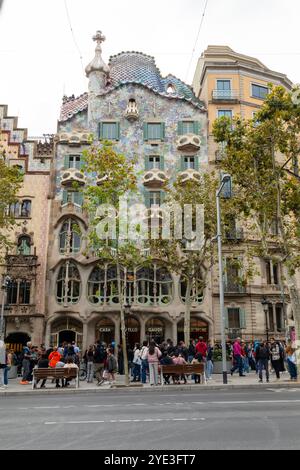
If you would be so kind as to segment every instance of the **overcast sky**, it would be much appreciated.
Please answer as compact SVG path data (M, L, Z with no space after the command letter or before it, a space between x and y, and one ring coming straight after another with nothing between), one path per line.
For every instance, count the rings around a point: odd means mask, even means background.
M8 104L10 115L19 115L19 126L29 128L29 135L33 136L55 131L63 94L78 95L87 90L87 80L84 75L79 55L70 30L64 0L5 0L0 16L0 103ZM171 73L185 81L206 0L113 0L66 0L75 36L83 58L84 67L93 59L95 44L90 40L97 29L102 30L107 39L103 46L103 57L107 62L110 55L129 50L139 51L155 56L157 64L163 75ZM271 69L287 74L292 81L300 83L300 49L299 32L300 0L209 0L205 18L187 81L191 84L198 57L208 44L226 44L239 52L257 57Z

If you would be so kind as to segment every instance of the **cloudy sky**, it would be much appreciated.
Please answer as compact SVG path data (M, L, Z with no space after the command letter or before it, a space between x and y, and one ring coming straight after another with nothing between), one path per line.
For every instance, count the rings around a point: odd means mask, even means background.
M209 0L203 25L190 69L187 74L206 0L152 0L148 2L141 0L5 0L0 16L0 103L8 104L10 115L19 115L19 126L29 128L29 135L34 136L49 132L55 132L62 95L78 95L87 90L87 80L84 76L80 56L85 67L94 56L94 45L91 38L97 29L102 30L107 39L103 46L103 57L107 62L110 55L129 50L141 51L154 56L158 66L164 75L171 73L191 84L198 57L208 44L226 44L239 52L257 57L271 69L285 73L295 82L300 82L300 51L299 30L300 0ZM74 41L70 28L65 3L68 9L77 45Z

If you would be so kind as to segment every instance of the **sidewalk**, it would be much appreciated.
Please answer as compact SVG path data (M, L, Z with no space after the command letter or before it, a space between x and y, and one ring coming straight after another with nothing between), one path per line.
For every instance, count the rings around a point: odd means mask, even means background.
M228 374L228 385L224 385L222 375L214 374L212 380L208 381L206 385L195 385L193 381L188 380L188 384L160 386L153 387L148 384L142 385L139 383L131 383L129 388L125 386L124 376L117 376L117 380L115 385L101 385L99 388L94 381L93 385L86 382L80 382L80 386L77 390L73 384L67 388L56 388L54 383L53 385L49 379L44 390L39 389L32 390L32 385L20 385L21 378L10 380L7 390L0 389L0 398L6 396L34 395L72 393L114 393L115 390L120 390L128 392L154 392L152 391L166 392L173 390L187 391L190 390L202 392L202 391L219 390L251 389L274 388L300 388L300 382L290 381L288 372L283 373L280 380L276 380L275 374L270 374L270 383L258 384L258 376L253 372L243 378L236 375L232 377Z

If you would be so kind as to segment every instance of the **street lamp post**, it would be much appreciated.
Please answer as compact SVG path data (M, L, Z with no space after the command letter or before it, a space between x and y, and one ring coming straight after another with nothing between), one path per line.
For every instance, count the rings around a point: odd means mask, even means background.
M5 276L3 280L3 282L1 286L2 294L1 314L0 325L0 339L4 341L4 317L5 299L5 295L11 279L9 276Z
M268 317L269 307L269 303L265 297L263 297L263 299L261 303L263 307L263 310L265 314L266 330L267 342L269 342L269 326Z
M231 181L231 176L225 173L222 177L221 184L216 193L217 213L217 231L218 249L219 271L219 288L220 310L221 327L222 349L222 357L223 379L223 384L228 384L227 369L227 359L226 343L225 330L225 319L224 296L223 267L222 248L222 238L221 215L221 207L220 200L225 184Z

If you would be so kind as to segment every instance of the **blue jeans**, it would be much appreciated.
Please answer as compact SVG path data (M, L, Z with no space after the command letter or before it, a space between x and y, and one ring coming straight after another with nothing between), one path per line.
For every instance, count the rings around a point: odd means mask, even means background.
M207 360L206 365L206 375L207 379L211 378L211 377L213 373L213 362L211 360Z
M133 371L133 380L136 381L140 381L141 375L141 366L138 364L134 364Z
M266 379L269 380L269 363L268 359L261 359L257 361L259 362L258 363L259 377L261 381L263 378L263 371L265 368L266 374Z
M147 375L147 371L149 371L149 367L148 362L146 359L142 359L141 371L142 381L143 384L146 384Z
M11 368L10 366L6 366L4 370L4 385L8 385L8 375L9 371Z
M297 379L297 367L294 363L289 360L287 360L288 367L291 378L292 379Z
M235 364L235 365L231 370L232 375L236 370L239 370L239 375L242 376L243 374L243 363L242 356L234 356Z

